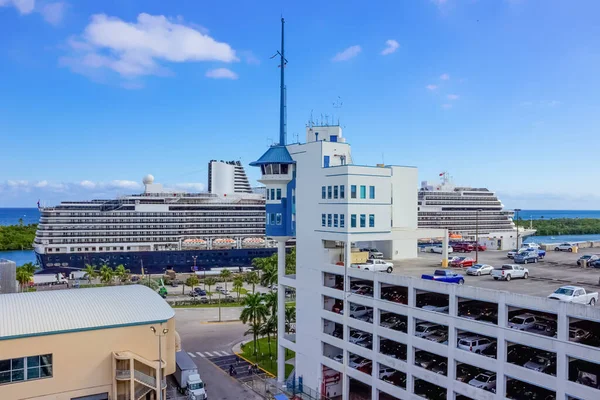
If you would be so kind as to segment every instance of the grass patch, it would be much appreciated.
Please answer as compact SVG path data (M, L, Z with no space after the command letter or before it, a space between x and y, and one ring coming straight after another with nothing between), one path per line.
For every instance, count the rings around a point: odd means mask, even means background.
M269 357L268 339L266 337L258 339L257 343L258 357L258 362L254 352L254 345L253 341L247 343L243 346L241 355L248 360L252 362L258 363L260 367L276 376L277 374L277 338L271 338L271 347L272 361ZM294 368L295 367L286 363L285 370L286 379ZM295 357L295 353L287 349L285 357L286 361Z
M172 308L217 308L219 307L218 303L213 303L209 304L203 303L189 303L191 304L179 305L172 305ZM235 302L229 303L222 302L221 305L222 308L236 307L240 307L244 305L243 304Z
M238 293L238 290L240 294L240 295L244 295L248 293L248 290L244 288L240 288L239 291L237 288L235 288L230 291L232 292Z
M285 303L286 307L295 307L296 305L296 301L294 300L295 301L290 301Z

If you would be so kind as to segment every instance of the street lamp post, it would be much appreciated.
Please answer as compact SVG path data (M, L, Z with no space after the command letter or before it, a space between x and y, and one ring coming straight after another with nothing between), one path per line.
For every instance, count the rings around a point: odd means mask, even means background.
M158 380L158 388L159 386L158 400L163 400L162 379L162 344L161 337L166 336L169 330L165 328L159 333L154 326L151 326L150 329L158 339L159 346L159 357Z
M475 263L478 263L478 255L479 243L478 238L479 218L479 214L482 209L477 209L476 212L476 242L475 246L476 252L476 258Z
M516 218L516 227L517 231L516 242L516 248L518 252L519 246L519 225L518 227L519 219L519 212L522 210L518 208L515 208Z

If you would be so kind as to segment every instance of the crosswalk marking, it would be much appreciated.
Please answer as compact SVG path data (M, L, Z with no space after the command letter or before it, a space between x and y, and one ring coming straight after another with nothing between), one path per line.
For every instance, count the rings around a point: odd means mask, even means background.
M210 357L212 357L212 354L210 352L206 351L205 350L205 354Z
M188 355L192 357L193 358L197 357L193 354L194 353L189 352L188 351Z
M196 355L197 353L200 357L205 358L205 356L200 352L196 352Z

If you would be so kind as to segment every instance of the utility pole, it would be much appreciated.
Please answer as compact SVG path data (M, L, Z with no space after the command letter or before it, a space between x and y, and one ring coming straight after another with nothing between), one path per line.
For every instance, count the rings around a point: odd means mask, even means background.
M476 212L476 242L475 246L476 252L476 258L475 263L478 263L478 254L479 244L478 237L479 219L479 214L482 209L477 209Z
M520 213L521 209L517 208L514 210L516 214L516 226L517 230L516 243L516 248L518 252L519 246L519 225L518 227L519 219L519 211Z
M158 339L159 354L158 367L158 400L163 400L162 377L162 343L161 338L167 334L169 330L165 328L159 333L154 326L151 326L150 329Z

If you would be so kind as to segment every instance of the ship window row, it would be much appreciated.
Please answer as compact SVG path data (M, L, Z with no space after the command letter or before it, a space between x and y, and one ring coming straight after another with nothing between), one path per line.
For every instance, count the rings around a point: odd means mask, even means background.
M107 236L129 236L152 235L165 235L180 236L207 233L234 233L242 231L264 231L264 225L260 225L255 227L240 227L236 229L220 229L216 230L204 229L189 230L183 231L150 231L124 232L102 231L97 232L91 231L60 233L55 233L49 234L39 231L36 237L40 238L57 237L55 238L63 237L61 238L88 236L92 237Z
M424 204L429 205L473 205L490 207L491 206L500 206L501 202L497 201L493 202L477 201L428 201Z
M322 227L337 227L344 228L345 226L345 215L343 214L322 214Z
M425 196L421 196L421 199L430 200L466 200L489 201L498 201L500 200L496 197L492 197L486 196L487 197L479 196L459 196L461 195L453 196L432 196L429 195Z
M112 212L108 211L94 210L94 212L68 212L42 211L41 216L46 218L51 217L105 217L108 215L112 217L162 217L172 218L174 216L195 216L210 215L205 212L213 213L218 211L225 212L256 211L264 206L263 202L257 202L254 206L250 207L238 206L234 207L228 206L221 206L217 205L209 207L198 207L194 206L190 207L175 206L171 206L171 212L128 212L118 211ZM205 211L203 212L193 212L195 211Z
M189 218L204 217L227 216L231 214L235 216L258 216L263 214L259 209L253 209L251 210L232 210L231 212L227 212L227 210L207 210L210 212L204 212L200 213L196 212L184 213L172 213L165 215L161 215L164 213L132 213L132 215L123 215L122 213L109 215L105 213L98 213L90 215L74 215L56 214L46 215L42 214L41 219L49 219L71 217L93 217L93 219L77 219L73 221L98 221L98 218L103 218L99 221L115 221L122 222L146 220L151 217L150 221L155 222L166 222L176 220L179 216L184 221ZM168 217L167 219L163 218L157 219L157 217ZM128 218L133 216L135 219ZM264 208L263 204L260 208Z
M130 231L121 229L108 229L105 227L96 229L90 228L77 231L65 231L49 232L41 230L37 232L37 236L42 237L63 237L70 236L93 235L102 235L105 233L110 234L112 233L122 235L156 234L156 233L176 235L183 235L198 231L205 232L209 229L213 228L222 228L222 225L213 225L209 226L204 226L201 228L197 228L182 230L164 230L160 231L156 230L151 230L147 227L134 231ZM248 229L264 227L264 224L247 224L238 227L240 229Z
M220 222L219 224L197 223L189 223L184 225L180 224L158 225L141 224L135 225L110 225L91 223L78 225L60 224L40 224L39 229L48 231L57 230L57 231L77 229L81 230L90 229L133 229L137 230L142 229L185 229L202 228L204 227L229 225L233 224L246 226L253 223L257 226L264 224L265 219L264 214L262 218L256 218L233 221L210 221L213 222Z
M345 185L334 185L332 186L322 186L322 199L345 199Z

